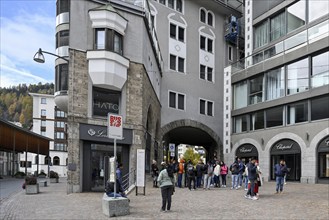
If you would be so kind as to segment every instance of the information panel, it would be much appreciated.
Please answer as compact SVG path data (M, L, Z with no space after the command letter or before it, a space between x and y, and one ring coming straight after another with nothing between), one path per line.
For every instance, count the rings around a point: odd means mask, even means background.
M139 187L145 187L145 149L137 149L137 161L136 178L136 186Z

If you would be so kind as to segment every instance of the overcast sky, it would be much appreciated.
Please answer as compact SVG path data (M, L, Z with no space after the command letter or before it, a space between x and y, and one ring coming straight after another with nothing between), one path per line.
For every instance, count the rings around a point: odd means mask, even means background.
M55 51L55 38L56 0L0 0L0 59L0 87L7 87L24 83L29 84L35 84L39 82L45 83L48 82L54 82L54 63L55 57L45 55L46 62L42 64L33 61L33 57L39 48L54 53Z

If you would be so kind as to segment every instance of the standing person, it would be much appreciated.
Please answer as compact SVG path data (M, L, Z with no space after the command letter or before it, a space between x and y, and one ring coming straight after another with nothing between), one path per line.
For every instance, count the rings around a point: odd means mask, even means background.
M287 168L283 159L281 159L279 164L277 164L274 166L274 170L276 178L276 194L280 193L278 192L282 193L283 189L284 181L284 176L285 176L287 172Z
M152 168L151 166L152 171L153 183L153 187L158 187L157 184L157 180L159 172L159 170L157 166L157 162L154 160L153 159Z
M187 169L188 186L189 190L191 190L192 186L191 187L193 181L193 190L197 189L196 188L195 179L195 170L193 165L191 161L189 159L186 167L187 167L186 171Z
M249 190L248 189L248 165L251 161L251 158L249 158L248 162L245 166L244 177L245 191Z
M250 183L250 188L248 188L247 195L246 193L245 198L252 199L252 200L256 200L258 199L255 195L254 191L255 187L255 183L257 180L257 164L255 158L252 158L250 163L248 165L248 179Z
M116 170L116 177L118 180L120 184L121 186L122 184L122 174L123 164L121 163L119 163Z
M182 180L184 173L184 160L181 158L180 158L178 166L178 187L181 188L182 186Z
M234 163L230 165L230 169L232 176L232 184L231 189L238 189L238 178L239 170L238 163L237 159L233 162Z
M220 166L218 161L216 161L216 165L214 169L214 181L215 187L220 187L220 182L219 178L220 172Z
M220 163L220 173L222 180L222 187L226 188L226 177L228 173L228 168L226 164L222 161Z
M212 180L213 172L213 167L210 161L208 161L207 165L204 166L204 190L208 189L209 190L210 190L211 178Z
M255 191L254 189L255 195L258 199L259 197L259 186L260 188L263 184L262 178L261 174L262 174L259 164L259 163L257 160L255 164L257 164L257 168L256 172L257 180L255 183Z
M239 157L238 160L238 165L239 169L238 178L238 188L241 188L242 186L242 184L243 174L245 170L245 166L243 162Z
M202 160L200 159L196 167L196 179L197 177L196 184L197 188L200 188L201 187L201 183L203 175L203 167L204 165Z
M162 206L160 211L164 212L169 211L170 212L172 195L174 191L174 176L173 171L171 166L167 166L166 168L161 171L158 177L158 181L160 185L162 198Z

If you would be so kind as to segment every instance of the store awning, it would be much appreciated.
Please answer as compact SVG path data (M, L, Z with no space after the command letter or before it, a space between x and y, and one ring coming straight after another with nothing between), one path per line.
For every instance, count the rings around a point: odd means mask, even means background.
M23 152L25 151L45 155L49 155L49 142L53 140L30 131L26 130L7 121L0 118L0 151L8 151Z

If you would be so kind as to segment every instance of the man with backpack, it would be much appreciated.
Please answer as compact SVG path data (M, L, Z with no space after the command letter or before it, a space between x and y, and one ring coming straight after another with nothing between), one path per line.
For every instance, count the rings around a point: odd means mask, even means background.
M238 181L239 167L237 159L236 159L233 164L230 165L230 169L232 176L232 184L231 189L235 189L238 190Z
M187 164L187 169L185 170L187 170L188 186L189 190L191 190L192 180L193 182L193 190L197 189L196 188L195 179L195 170L193 165L191 161L189 160Z

